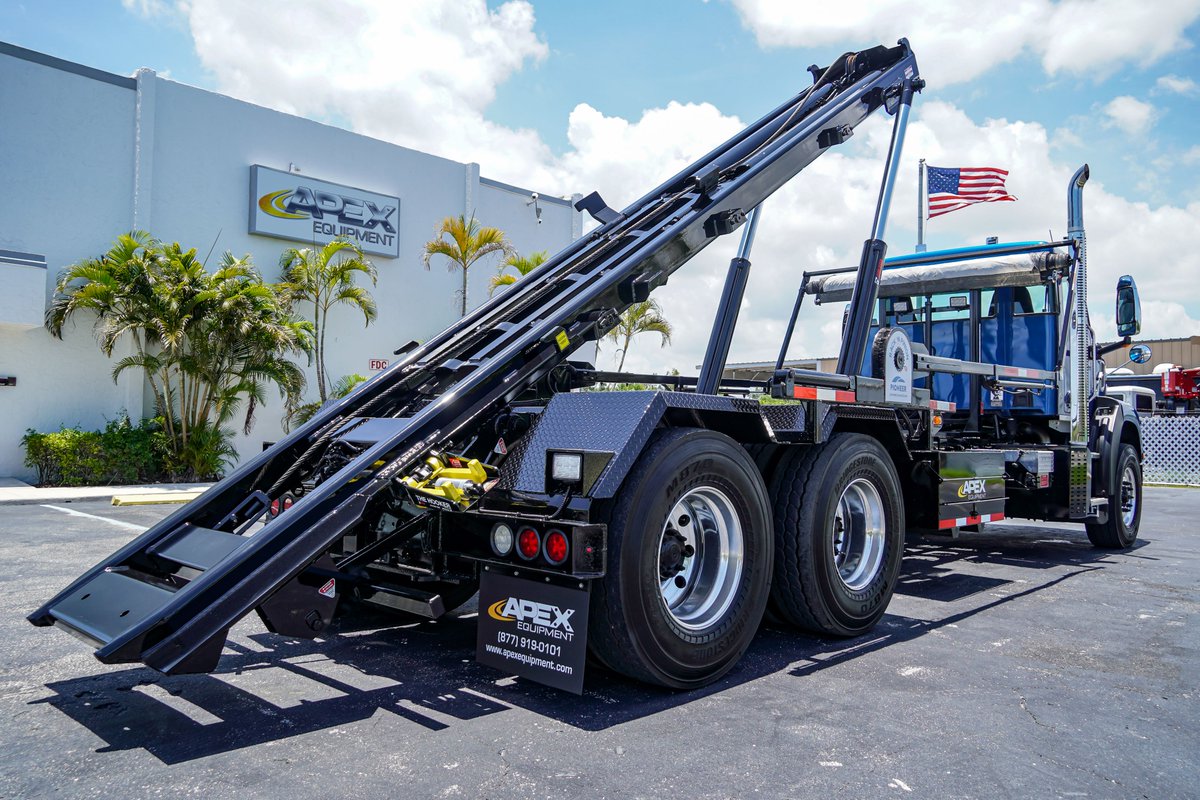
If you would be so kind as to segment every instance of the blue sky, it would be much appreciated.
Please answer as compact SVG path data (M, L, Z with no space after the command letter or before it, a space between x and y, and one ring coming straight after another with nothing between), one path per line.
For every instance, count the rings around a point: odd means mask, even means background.
M998 166L1012 170L1008 186L1019 202L968 208L930 222L930 245L936 247L978 242L988 233L1019 240L1062 234L1066 178L1084 160L1093 166L1086 211L1096 280L1107 285L1124 271L1135 271L1147 302L1150 336L1200 333L1200 259L1190 238L1200 214L1200 54L1200 0L1040 0L988 5L937 0L831 4L767 0L676 0L588 2L561 0L393 0L389 2L316 0L105 0L0 0L0 40L121 74L146 66L175 79L445 156L481 164L483 175L557 194L599 190L618 208L807 84L809 63L826 64L840 53L909 37L929 85L917 104L892 218L892 253L910 251L915 235L915 161L923 155L939 166ZM775 341L785 323L797 266L841 264L855 258L868 224L888 123L879 118L770 201L756 249L764 265L752 282L742 317ZM693 298L715 296L729 255L716 246L666 291L662 300L685 340L703 342L709 317ZM795 351L813 356L828 350L838 322L833 317L806 324ZM695 349L682 342L671 349L671 365L690 369ZM659 357L652 345L631 353L631 367L643 370ZM735 341L735 360L757 360L754 343ZM1092 304L1095 319L1110 315L1107 296Z
M807 64L826 63L839 52L872 43L869 39L822 47L761 47L729 2L688 0L578 2L556 0L535 3L537 35L550 47L546 59L525 66L500 85L486 117L508 127L533 127L556 153L567 149L565 118L582 101L604 113L630 119L669 100L710 103L746 122L772 107L805 81ZM1200 97L1155 88L1159 78L1172 75L1200 81L1200 54L1190 45L1148 64L1122 63L1106 76L1047 75L1035 58L1022 57L967 83L928 87L927 96L950 102L977 119L996 117L1040 122L1049 129L1088 135L1085 143L1066 138L1056 146L1063 158L1090 161L1112 190L1154 204L1200 199L1196 166L1178 170L1178 161L1197 143ZM146 66L186 83L219 90L221 82L201 64L185 20L172 14L145 15L112 0L44 0L40 2L0 1L0 40L121 74ZM1118 127L1105 127L1104 105L1123 94L1154 104L1157 117L1145 135L1131 137ZM920 57L920 31L900 31L909 36ZM1187 40L1195 41L1200 22L1184 29ZM965 36L963 58L971 58Z

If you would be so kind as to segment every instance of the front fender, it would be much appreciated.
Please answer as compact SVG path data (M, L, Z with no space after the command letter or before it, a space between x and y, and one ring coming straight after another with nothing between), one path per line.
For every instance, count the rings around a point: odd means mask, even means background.
M1117 496L1119 491L1118 460L1122 443L1133 444L1140 462L1144 456L1142 445L1140 420L1137 415L1125 416L1123 405L1114 398L1102 397L1096 399L1093 451L1099 453L1099 467L1093 474L1093 495L1110 498ZM1100 514L1100 522L1106 521L1107 513L1107 509Z

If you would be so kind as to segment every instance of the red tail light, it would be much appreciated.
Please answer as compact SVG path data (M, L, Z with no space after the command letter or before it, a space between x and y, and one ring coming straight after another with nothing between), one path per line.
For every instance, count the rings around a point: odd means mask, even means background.
M271 502L269 509L269 516L274 517L291 508L294 503L294 498L290 493L286 493Z
M553 529L547 533L544 544L544 554L546 561L553 565L560 565L566 561L569 549L569 544L566 536L561 530Z
M541 538L538 532L532 528L526 527L521 530L518 536L517 549L520 556L526 560L532 560L538 555L541 549Z

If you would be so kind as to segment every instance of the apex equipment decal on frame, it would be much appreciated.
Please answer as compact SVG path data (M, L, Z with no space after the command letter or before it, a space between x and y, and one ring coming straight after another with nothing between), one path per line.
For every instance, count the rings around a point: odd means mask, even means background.
M399 198L380 194L255 165L251 169L249 232L321 245L336 237L347 238L368 253L398 258L399 249L398 236Z

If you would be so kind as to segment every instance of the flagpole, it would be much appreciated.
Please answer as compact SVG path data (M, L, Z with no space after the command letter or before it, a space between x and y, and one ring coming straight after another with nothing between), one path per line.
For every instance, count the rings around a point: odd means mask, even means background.
M917 206L918 213L917 226L917 243L915 252L920 253L926 252L925 234L927 187L927 176L925 159L921 158L919 162L919 172Z

